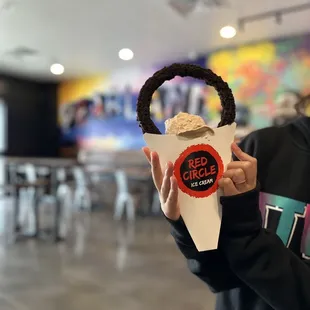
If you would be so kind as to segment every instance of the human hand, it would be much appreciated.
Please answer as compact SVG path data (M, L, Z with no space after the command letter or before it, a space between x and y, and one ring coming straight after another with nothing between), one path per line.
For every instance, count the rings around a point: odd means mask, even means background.
M223 176L219 181L219 187L223 189L224 193L224 196L231 196L236 195L250 191L256 188L257 178L257 160L249 155L245 153L238 147L236 143L233 143L231 147L232 151L239 160L240 161L233 161L227 165L227 169Z
M161 208L165 216L169 219L175 221L180 218L180 210L178 200L178 188L177 181L173 173L174 167L172 162L168 162L163 173L162 167L161 167L158 154L155 152L151 152L149 148L145 147L142 149L147 159L151 165L152 177L155 185L160 197L161 204Z

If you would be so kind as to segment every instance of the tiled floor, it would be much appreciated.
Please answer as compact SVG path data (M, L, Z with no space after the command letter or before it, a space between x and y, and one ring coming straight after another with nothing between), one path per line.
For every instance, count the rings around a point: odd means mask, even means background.
M116 225L109 217L102 214L81 214L76 219L73 237L65 243L57 245L50 242L39 242L29 241L1 247L0 252L0 310L7 310L114 310L205 310L214 309L214 297L205 285L190 274L186 268L185 262L176 248L168 233L168 227L164 220L158 219L140 219L135 226L127 226L123 224Z

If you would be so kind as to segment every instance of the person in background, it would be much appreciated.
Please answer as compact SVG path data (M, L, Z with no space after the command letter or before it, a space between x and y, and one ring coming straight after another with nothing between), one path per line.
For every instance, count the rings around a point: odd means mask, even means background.
M273 118L273 125L276 126L280 126L284 125L297 118L296 108L295 107L298 102L302 99L302 95L299 92L291 90L287 90L282 93L278 95L275 101L276 110L275 110Z
M255 221L255 232L249 228L247 242L242 230L231 232L232 237L240 238L242 246L236 245L235 254L229 255L228 246L221 244L222 233L218 250L202 252L198 252L179 213L176 200L177 186L176 181L172 177L168 197L165 185L174 168L171 163L167 167L164 175L160 167L158 155L150 152L149 148L144 148L144 152L151 164L154 181L161 195L162 207L163 212L171 225L172 233L178 247L187 260L190 271L208 285L217 295L216 310L287 310L310 309L308 297L310 293L305 281L310 284L307 258L310 257L306 244L308 231L305 223L307 204L310 200L309 182L310 178L310 118L303 116L284 126L265 128L251 133L240 143L240 147L244 152L257 159L257 178L260 185L260 206L263 217L257 215L258 209L253 207L251 202L242 201L235 207L236 213L229 216L235 221L248 220L242 216L247 214L249 223L241 223L245 228ZM250 162L239 157L242 162L235 161L230 164L228 168L236 169L241 173L242 167L246 168ZM265 237L261 241L255 242L255 237L261 234ZM264 229L257 229L258 217ZM252 211L247 213L247 206ZM242 253L243 258L237 255Z
M309 117L310 115L310 94L307 95L303 97L296 103L295 107L298 114L299 115L304 115Z

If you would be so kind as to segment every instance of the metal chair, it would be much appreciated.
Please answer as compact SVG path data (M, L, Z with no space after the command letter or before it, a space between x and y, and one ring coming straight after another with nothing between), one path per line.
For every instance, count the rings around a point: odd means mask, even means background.
M75 189L73 203L76 209L84 209L90 211L92 206L90 192L88 188L88 185L85 174L82 168L77 166L73 168L73 174L76 186Z
M114 217L115 220L120 220L126 208L127 219L130 221L134 221L135 219L135 208L134 197L132 193L130 193L128 183L128 179L126 174L125 171L121 170L117 170L115 173L115 177L117 188L117 193L115 202Z
M57 180L59 183L55 196L42 193L39 194L35 185L38 181L35 165L27 164L22 167L26 176L26 181L29 185L25 188L20 189L20 203L19 210L20 210L18 223L21 224L23 234L28 235L33 235L37 233L38 212L39 210L46 215L48 214L51 206L55 207L54 212L55 222L54 226L56 238L66 238L70 224L72 204L72 192L70 187L65 183L66 177L65 170L60 167L57 171Z
M22 233L25 235L34 235L36 232L36 211L35 209L36 189L34 185L37 180L35 166L29 163L20 167L20 171L24 173L25 177L25 180L28 185L19 189L19 205L18 224L20 225Z
M152 213L158 215L156 214L160 214L161 208L161 204L159 195L157 191L158 190L154 190L153 196L152 199L152 205L151 209Z
M68 183L66 183L67 179L66 168L58 168L56 177L59 184L57 188L56 195L58 202L60 205L60 210L59 235L61 238L65 238L70 230L72 221L73 194L71 188Z

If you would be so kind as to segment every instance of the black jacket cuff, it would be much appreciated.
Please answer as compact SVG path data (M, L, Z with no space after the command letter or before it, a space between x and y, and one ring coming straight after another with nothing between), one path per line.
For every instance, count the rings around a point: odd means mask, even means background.
M262 221L261 214L259 208L259 193L258 188L250 191L239 195L222 197L220 199L222 206L222 222L221 233L229 233L246 234L254 230L261 229Z
M195 245L192 239L184 222L181 216L180 217L177 221L174 221L166 217L167 221L170 223L171 227L171 235L172 235L179 246L184 246L194 248L196 249Z
M171 225L173 227L177 230L184 230L184 228L186 228L185 224L181 216L180 216L178 220L172 220L168 218L165 216L166 219Z

